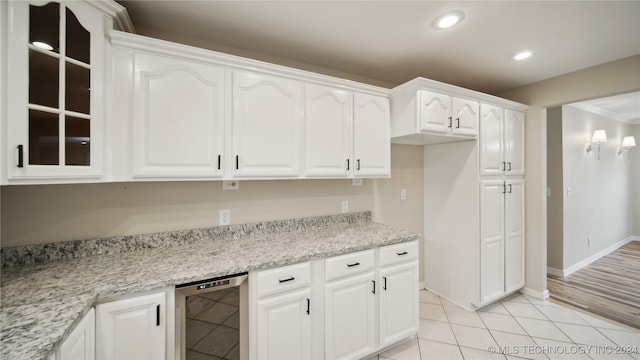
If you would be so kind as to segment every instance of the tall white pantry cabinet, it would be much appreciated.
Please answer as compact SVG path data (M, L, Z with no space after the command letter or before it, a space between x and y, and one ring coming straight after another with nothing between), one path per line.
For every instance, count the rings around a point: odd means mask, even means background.
M424 222L425 280L426 288L470 310L483 307L524 287L524 190L524 125L526 106L485 94L421 78L417 78L390 91L392 114L392 143L424 145ZM466 99L465 124L469 131L457 135L455 131L438 132L424 126L425 118L433 115L433 98ZM440 113L445 125L455 130L458 116L454 110L451 122L446 112ZM449 104L446 100L438 104Z

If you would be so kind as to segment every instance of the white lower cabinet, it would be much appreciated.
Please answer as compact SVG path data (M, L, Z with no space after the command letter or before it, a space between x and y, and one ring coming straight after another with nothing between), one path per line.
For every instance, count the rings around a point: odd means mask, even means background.
M374 354L416 334L418 326L418 241L414 241L293 265L249 273L250 359L360 359Z
M104 303L96 305L96 359L164 359L173 354L173 348L172 341L166 340L175 338L168 332L172 332L174 322L173 289Z
M56 354L50 358L60 360L88 360L95 359L95 332L96 330L95 311L92 307L85 316L59 347L55 353Z
M381 269L379 273L379 282L380 286L379 293L379 326L380 330L379 337L379 347L383 348L410 336L417 332L419 315L418 306L418 281L419 283L417 261L413 261L409 263L388 267Z
M368 250L355 253L338 256L330 258L325 261L325 274L326 283L324 288L325 294L325 359L357 359L373 352L376 348L376 294L375 265L375 250Z
M258 301L257 306L257 333L261 335L256 338L257 346L256 359L309 359L311 346L311 324L309 311L311 291L307 288L301 291L293 291L280 296Z
M488 304L524 286L524 180L490 180L481 182L481 258L480 262L481 292L481 304Z

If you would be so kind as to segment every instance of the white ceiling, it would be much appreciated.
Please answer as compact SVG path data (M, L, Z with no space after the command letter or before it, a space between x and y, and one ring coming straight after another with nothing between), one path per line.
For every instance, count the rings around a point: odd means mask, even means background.
M631 124L640 124L640 92L634 92L630 93L581 102L572 104L586 110L600 114L609 118L625 122Z
M118 1L127 8L138 33L172 40L178 37L184 42L217 50L248 52L260 60L287 59L369 78L394 86L420 76L492 94L603 63L640 54L640 1L502 1L496 2L478 1L464 2L432 1L136 1ZM446 30L436 30L430 25L434 18L449 10L465 11L465 20L457 27ZM510 59L513 54L527 48L534 52L533 57L519 64Z

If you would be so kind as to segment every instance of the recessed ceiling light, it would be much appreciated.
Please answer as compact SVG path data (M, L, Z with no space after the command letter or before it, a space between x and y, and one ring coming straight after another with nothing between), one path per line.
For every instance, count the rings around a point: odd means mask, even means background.
M464 18L464 13L460 11L453 11L444 14L438 17L433 21L432 26L437 29L447 29L452 27L461 22Z
M32 44L37 47L48 51L53 50L53 47L50 45L44 42L37 41L33 41Z
M532 56L532 52L530 51L522 51L520 52L515 54L513 57L514 60L519 61L524 60Z

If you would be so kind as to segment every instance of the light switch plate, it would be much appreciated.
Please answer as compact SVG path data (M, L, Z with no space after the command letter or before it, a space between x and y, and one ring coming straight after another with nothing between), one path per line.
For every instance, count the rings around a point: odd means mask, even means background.
M363 179L359 178L355 178L353 179L352 180L352 186L362 186L363 184Z
M222 184L223 190L238 190L239 188L239 181L237 180L232 180L228 181L223 181Z

